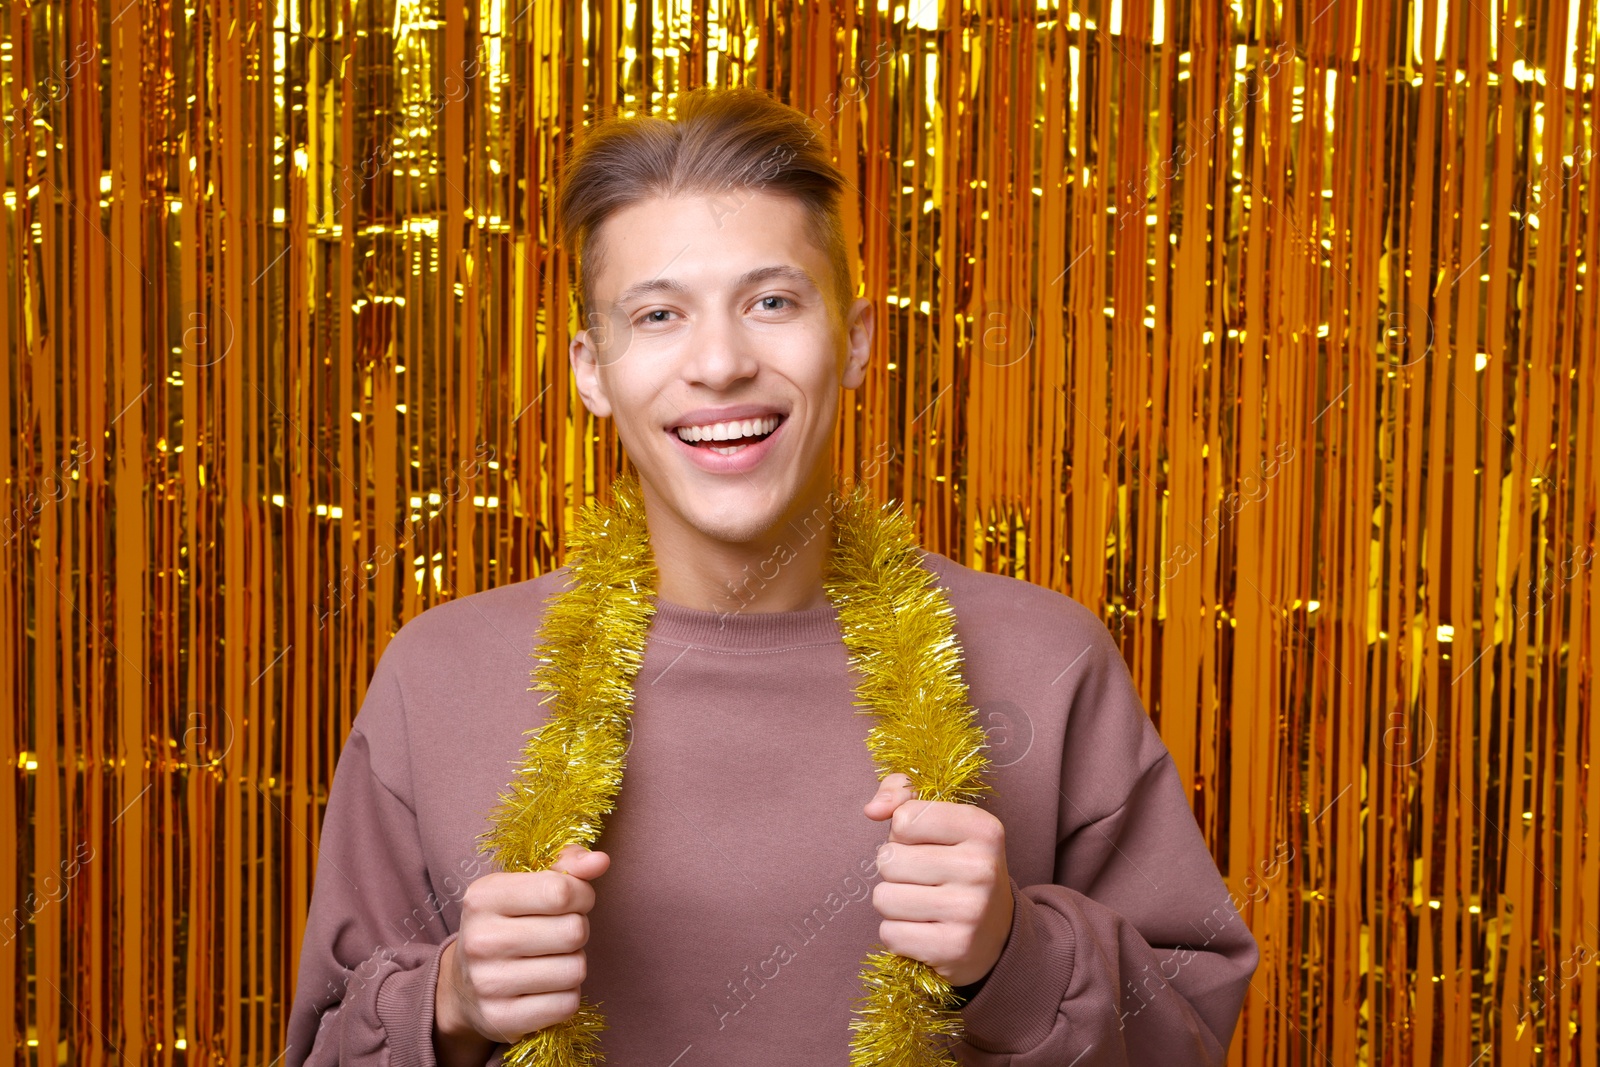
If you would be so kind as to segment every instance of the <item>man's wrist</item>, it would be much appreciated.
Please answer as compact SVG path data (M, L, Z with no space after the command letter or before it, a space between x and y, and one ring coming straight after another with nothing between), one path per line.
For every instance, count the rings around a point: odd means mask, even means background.
M971 983L965 985L952 987L954 992L962 999L962 1006L971 1001L977 996L1004 958L1011 941L1011 930L1017 922L1016 909L1022 905L1017 899L1013 880L1008 878L1008 891L1012 896L1012 911L1006 937L1001 947L1000 953L983 976Z
M474 1032L469 1036L451 1036L441 1033L436 1026L434 1033L434 1052L438 1067L484 1067L493 1052L495 1044Z
M977 996L992 973L992 969L975 982L965 985L952 987L952 991L961 998L963 1005Z
M453 942L442 951L435 991L432 1034L435 1056L438 1067L482 1067L493 1052L494 1043L480 1034L461 1017L452 977L451 960L455 946Z

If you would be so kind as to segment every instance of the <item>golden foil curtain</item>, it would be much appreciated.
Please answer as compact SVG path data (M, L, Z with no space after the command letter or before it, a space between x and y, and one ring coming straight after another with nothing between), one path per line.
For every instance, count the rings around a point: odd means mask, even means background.
M1595 788L1597 376L1596 0L1241 3L1085 0L1077 6L874 2L862 11L817 4L218 0L16 1L0 11L4 192L3 596L7 847L0 848L0 1006L14 1061L27 1064L272 1063L281 1053L327 783L377 656L397 626L431 604L555 567L574 505L606 487L622 460L608 426L590 421L568 382L569 258L553 244L552 192L567 139L600 111L670 109L675 91L707 83L764 86L826 125L856 186L847 208L882 326L869 379L840 430L840 467L886 449L877 492L909 501L930 548L1070 593L1100 611L1119 639L1263 953L1233 1048L1234 1064L1596 1064L1600 1057L1600 791Z

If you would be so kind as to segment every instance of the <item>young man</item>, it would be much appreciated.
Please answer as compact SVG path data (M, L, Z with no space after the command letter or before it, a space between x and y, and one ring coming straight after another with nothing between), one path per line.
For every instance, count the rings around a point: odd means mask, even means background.
M569 568L434 607L405 625L387 647L334 774L289 1031L287 1064L496 1064L519 1037L571 1018L582 997L605 1012L604 1061L619 1067L847 1063L863 959L877 944L930 965L965 997L956 1061L978 1065L1215 1064L1223 1060L1258 953L1198 831L1172 760L1151 725L1110 635L1092 612L1062 594L920 553L953 608L969 702L990 734L990 795L977 805L915 800L903 773L878 781L835 608L822 585L837 487L830 465L841 391L861 385L874 331L873 302L854 294L836 203L846 184L803 115L751 89L690 93L675 120L613 120L588 135L564 176L563 227L578 251L587 328L572 340L571 365L587 409L612 420L639 478L659 585L634 697L624 783L595 850L569 845L555 870L500 872L477 844L533 730L548 712L529 691L532 647L549 599L569 589Z

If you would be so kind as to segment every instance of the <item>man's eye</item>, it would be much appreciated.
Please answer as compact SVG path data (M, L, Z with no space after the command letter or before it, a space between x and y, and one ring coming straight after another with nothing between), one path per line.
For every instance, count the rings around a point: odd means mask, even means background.
M787 304L794 304L788 297L774 295L761 298L757 303L765 305L767 301L781 301ZM764 306L761 310L782 310L782 308Z
M665 319L655 318L652 316L663 315L671 315L670 311L666 309L657 309L647 312L640 316L636 323L658 323L666 321Z

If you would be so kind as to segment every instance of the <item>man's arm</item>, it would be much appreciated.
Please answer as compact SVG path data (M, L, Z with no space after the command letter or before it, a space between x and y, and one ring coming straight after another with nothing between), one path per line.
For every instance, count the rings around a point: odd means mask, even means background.
M1101 627L1085 657L1090 666L1072 699L1063 756L1062 791L1055 883L1022 887L1012 880L1013 923L999 959L962 1009L966 1032L956 1050L962 1063L984 1067L1054 1067L1159 1063L1168 1066L1223 1063L1259 953L1203 841L1170 757L1145 712L1115 644Z
M336 1065L386 1067L441 1067L435 1055L434 1000L442 953L455 939L440 915L444 902L437 896L425 866L415 812L375 768L370 731L404 731L402 696L388 658L393 642L375 672L353 730L339 756L323 822L317 872L299 966L296 994L288 1023L287 1067ZM446 875L438 892L460 897L475 870ZM408 782L396 785L409 794Z

